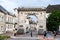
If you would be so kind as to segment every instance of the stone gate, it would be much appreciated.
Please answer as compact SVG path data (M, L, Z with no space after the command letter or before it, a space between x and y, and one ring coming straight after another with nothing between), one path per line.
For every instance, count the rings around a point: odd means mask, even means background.
M24 27L22 28L23 25L28 26L29 25L29 20L27 18L28 15L35 15L37 17L37 24L35 26L37 28L37 32L40 34L40 33L43 33L44 31L46 31L46 9L45 8L25 8L25 7L22 7L22 8L19 7L18 9L15 9L15 13L16 13L18 20L18 27L22 29L26 27ZM26 23L28 24L26 25ZM26 29L23 29L26 30ZM18 14L18 15L17 15ZM22 26L21 25L22 25ZM20 26L21 26L21 27Z

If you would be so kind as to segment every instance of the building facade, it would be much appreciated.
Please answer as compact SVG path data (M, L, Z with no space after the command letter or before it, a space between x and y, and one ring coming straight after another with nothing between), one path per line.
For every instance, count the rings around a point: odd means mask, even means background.
M6 32L13 32L14 27L14 23L13 22L14 16L10 14L6 14L5 17L6 15Z
M1 5L0 8L0 34L5 33L6 33L5 29L6 31L6 27L5 23L6 19L5 14L6 16L7 12Z
M4 32L5 34L5 12L4 14L1 10L0 13L0 34ZM3 29L4 29L4 30L3 31Z
M15 15L10 13L5 9L1 6L0 7L0 34L2 34L8 32L13 32L14 28L15 20L16 20L16 16Z
M15 11L18 15L18 25L19 29L23 29L26 27L23 27L26 23L27 16L31 15L35 15L37 18L37 23L36 27L38 34L39 32L42 33L40 32L44 33L42 32L46 31L46 9L40 8L27 8L21 7L23 8L14 9L18 11L17 12ZM25 31L27 29L23 30ZM29 22L28 23L29 25ZM24 24L24 25L23 26L23 24ZM21 25L22 25L22 26L21 27Z

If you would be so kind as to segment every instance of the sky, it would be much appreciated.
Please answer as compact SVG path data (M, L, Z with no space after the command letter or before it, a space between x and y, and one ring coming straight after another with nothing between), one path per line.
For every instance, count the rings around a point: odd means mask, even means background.
M36 22L37 21L37 17L34 15L29 15L28 18L29 16L32 20L32 21Z
M10 12L13 13L14 13L14 10L12 9L19 7L46 7L50 4L51 5L60 4L60 0L0 0L0 5L1 5Z
M49 5L53 5L60 4L60 0L0 0L0 5L2 6L11 13L14 14L14 8L23 7L47 7ZM36 17L35 16L31 16L34 21L36 21Z

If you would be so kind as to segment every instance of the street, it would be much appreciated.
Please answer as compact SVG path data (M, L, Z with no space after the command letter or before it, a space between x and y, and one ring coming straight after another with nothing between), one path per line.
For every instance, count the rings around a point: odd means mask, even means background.
M31 32L28 33L15 35L18 37L31 37ZM32 33L32 37L37 37L38 35L36 31L33 31Z
M42 40L37 38L38 37L17 37L15 38L10 38L7 40ZM57 36L54 40L60 40L59 36L58 38ZM44 40L44 39L43 38L43 40Z
M7 39L10 40L38 40L38 35L36 31L34 31L33 33L32 31L32 36L31 38L30 32L25 34L19 34L14 37L12 35L12 38Z
M11 35L11 38L7 39L10 40L44 40L44 36L42 35L38 35L36 31L32 32L32 38L29 31L29 33L21 34L19 34L15 36ZM60 35L58 35L53 39L56 40L60 40ZM10 35L10 34L9 33L9 35Z
M18 38L11 38L7 40L39 40L35 37L22 37Z
M55 40L60 40L60 35L57 35L55 38Z

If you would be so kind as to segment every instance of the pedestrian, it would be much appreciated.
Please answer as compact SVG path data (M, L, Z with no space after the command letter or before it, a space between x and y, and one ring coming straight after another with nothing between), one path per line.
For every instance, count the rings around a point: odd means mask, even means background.
M50 31L45 32L45 35L44 36L48 38L49 37L52 35L48 32Z
M31 38L32 36L32 30L31 32Z
M45 30L44 37L46 37L47 32Z
M54 37L55 37L57 33L56 32L55 30L54 32Z
M16 33L14 33L14 36L16 36Z

